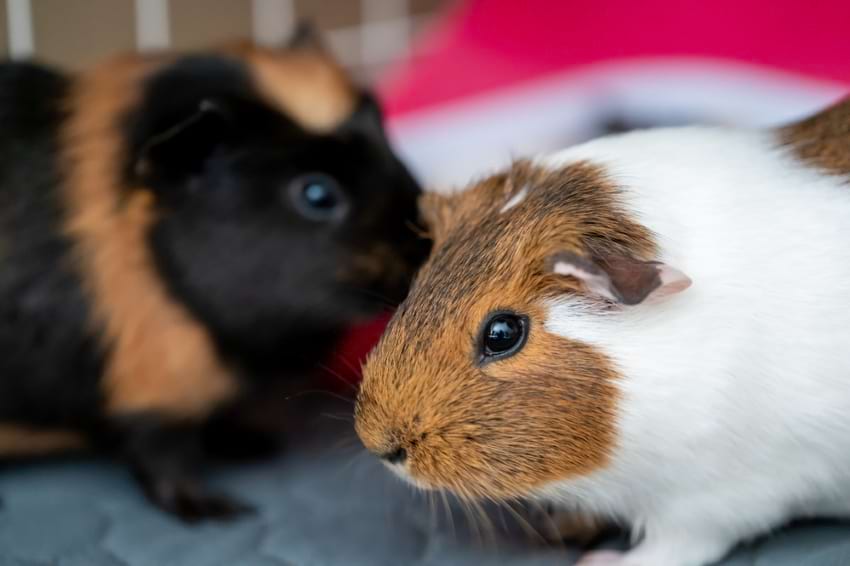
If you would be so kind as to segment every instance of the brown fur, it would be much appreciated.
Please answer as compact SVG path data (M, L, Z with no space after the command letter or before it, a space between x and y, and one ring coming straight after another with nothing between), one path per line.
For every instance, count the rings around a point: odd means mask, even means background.
M789 148L800 158L810 164L833 174L850 175L850 99L846 99L832 107L800 122L781 128L779 132L781 143Z
M112 415L151 410L177 418L201 418L237 393L237 384L231 372L218 358L210 335L181 304L172 299L157 273L145 237L155 219L152 197L142 186L121 195L120 177L125 148L119 128L120 118L138 102L141 80L176 58L172 53L152 56L121 56L77 78L68 102L70 117L63 131L64 163L67 172L65 188L68 211L66 230L76 244L77 261L96 313L93 328L104 333L108 354L103 384L107 410ZM219 53L240 59L255 79L258 90L275 107L310 131L331 130L349 115L355 105L356 93L339 68L321 50L303 48L275 51L244 44L222 47Z
M0 424L0 453L5 457L13 457L34 456L51 453L75 451L85 448L86 442L80 434L71 431L59 430L43 430L16 425L6 424Z
M545 299L582 291L575 279L551 275L546 269L547 258L563 250L587 256L623 255L649 261L656 250L649 232L628 218L618 205L617 190L596 166L577 164L552 172L521 161L506 173L490 177L464 193L450 197L428 196L422 206L436 244L410 295L395 316L381 342L368 359L357 410L357 430L367 447L378 453L406 448L411 476L430 487L447 488L464 496L502 498L521 496L546 483L592 472L605 464L616 442L614 422L617 409L617 373L603 354L586 345L545 332ZM530 317L530 334L524 349L510 358L479 364L477 340L484 319L495 310L510 310ZM529 188L525 201L501 214L505 201L525 186Z

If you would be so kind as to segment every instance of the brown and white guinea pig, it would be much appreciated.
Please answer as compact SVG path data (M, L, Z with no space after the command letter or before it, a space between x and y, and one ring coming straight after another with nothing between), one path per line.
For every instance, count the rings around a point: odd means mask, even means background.
M328 354L342 330L404 298L412 272L426 256L429 244L415 232L419 188L388 145L375 99L352 83L309 34L285 48L269 49L243 44L196 53L120 57L79 75L67 75L33 64L7 63L0 68L0 458L40 453L86 444L104 447L126 459L153 502L185 519L232 515L243 506L205 491L195 475L200 424L275 380L312 369Z
M364 444L400 475L421 488L450 491L468 497L501 500L528 496L631 526L637 545L627 553L588 553L581 563L644 566L698 566L720 559L738 542L803 516L850 517L850 104L849 100L800 123L773 130L755 131L701 127L649 130L599 139L543 158L520 162L454 196L429 195L423 202L435 241L431 256L367 362L356 411L356 428Z

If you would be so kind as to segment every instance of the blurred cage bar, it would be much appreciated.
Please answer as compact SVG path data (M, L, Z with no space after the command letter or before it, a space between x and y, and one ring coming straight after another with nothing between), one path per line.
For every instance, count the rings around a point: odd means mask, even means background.
M408 57L412 38L448 0L0 0L0 56L24 59L31 57L70 69L81 69L112 53L133 50L148 50L165 48L190 49L202 48L221 41L250 37L269 46L283 43L299 21L310 21L323 31L326 41L343 64L358 77L369 80L385 67L400 59Z

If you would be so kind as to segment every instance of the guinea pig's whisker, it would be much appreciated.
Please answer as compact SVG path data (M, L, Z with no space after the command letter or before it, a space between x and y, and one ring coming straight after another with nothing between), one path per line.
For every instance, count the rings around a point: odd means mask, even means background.
M325 395L338 400L344 401L349 404L353 405L354 401L351 399L327 390L305 390L286 396L283 400L290 401L309 395Z
M390 311L394 310L397 306L397 302L379 292L373 290L355 286L349 286L350 289L354 291L362 294L372 299L379 301L383 307Z
M546 539L520 512L513 508L511 501L499 501L498 504L508 511L517 522L517 523L530 539L538 543L547 543Z
M483 538L480 530L474 516L471 511L469 505L465 501L461 501L461 509L466 519L467 524L474 533L476 543L479 548L483 548Z
M499 522L501 527L506 533L509 529L508 525L505 519L504 508L501 504L497 504L496 510L498 511ZM493 502L493 499L489 499L489 501Z
M440 490L439 492L450 528L455 542L457 542L457 532L455 524L451 507L448 501L447 495L444 490Z
M355 437L349 437L340 438L332 445L331 449L335 451L350 450L353 456L357 456L362 451L362 447L355 439Z
M482 505L476 500L473 499L468 502L471 504L473 510L475 510L483 525L484 529L488 536L485 538L489 539L489 543L494 547L497 546L496 529L489 515Z
M461 510L466 518L466 522L470 529L470 530L474 532L477 544L480 548L484 548L484 543L482 531L479 523L472 507L473 499L465 490L461 491L460 490L455 494L457 495L456 500L459 502Z
M334 420L341 421L348 423L353 423L354 419L352 415L348 414L321 413L320 416Z
M357 473L355 465L364 463L363 457L366 453L366 451L350 444L347 446L343 446L343 448L351 449L351 451L345 458L337 471L341 480L344 481L348 480Z
M324 364L320 363L317 365L323 370L333 377L338 381L350 389L352 393L356 393L359 387L343 376L339 372Z
M552 515L539 501L534 500L530 500L525 504L534 506L538 515L540 515L544 520L545 526L551 535L550 539L547 539L547 542L556 541L559 547L566 548L563 538L560 534L558 527Z
M435 495L434 491L428 491L426 495L427 500L428 504L429 524L429 532L433 532L437 530L438 523L438 518L436 513L435 505L436 507L435 499L436 495Z
M349 360L344 358L340 358L340 361L350 370L355 374L360 374L360 366L362 366L363 360L359 358L356 366ZM349 382L349 386L350 384L352 388L356 393L357 386Z

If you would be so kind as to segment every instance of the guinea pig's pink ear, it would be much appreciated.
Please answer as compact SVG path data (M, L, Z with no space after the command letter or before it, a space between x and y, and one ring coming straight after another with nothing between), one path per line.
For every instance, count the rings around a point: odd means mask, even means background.
M648 300L656 300L686 290L691 284L691 279L681 271L666 264L659 262L637 260L624 256L609 256L592 260L572 252L558 252L547 259L547 269L553 274L574 278L580 282L588 293L625 305L635 305Z

